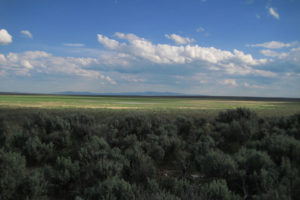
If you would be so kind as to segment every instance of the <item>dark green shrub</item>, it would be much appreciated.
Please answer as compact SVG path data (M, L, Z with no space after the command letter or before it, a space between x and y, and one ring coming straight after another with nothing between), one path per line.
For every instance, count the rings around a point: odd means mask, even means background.
M84 114L70 114L65 118L68 123L70 124L71 134L81 139L86 136L90 136L94 133L96 133L95 126L95 119L93 116Z
M122 179L120 179L116 177L111 177L102 182L100 182L96 185L92 187L85 190L85 199L90 200L107 200L105 199L116 200L121 199L126 200L130 200L134 199L134 195L132 187L129 183Z
M8 137L9 139L9 135L7 129L8 129L8 125L6 121L4 119L0 118L0 146L2 147L9 144Z
M21 199L26 199L35 200L46 199L47 191L46 192L47 184L47 183L41 171L36 170L27 175L22 181L21 185L20 185L18 190L20 200Z
M50 157L53 152L53 145L52 143L46 144L40 141L39 137L35 136L31 137L29 137L25 143L25 146L22 148L25 150L23 150L26 156L26 161L27 159L28 163L35 163L40 162Z
M73 196L73 192L72 194L73 189L71 188L75 188L77 182L80 174L80 167L78 162L76 161L71 161L73 160L69 157L58 157L55 164L53 168L48 169L47 175L50 176L50 180L51 184L54 184L53 192L52 196L57 196L66 195L64 191L69 191L68 197L69 196Z
M186 179L175 179L171 189L171 192L181 199L191 200L202 199L201 196L201 194L199 186L195 185L194 185L189 181Z
M196 159L197 165L199 170L204 173L207 177L212 177L228 179L229 177L235 173L237 166L236 162L230 157L230 156L218 151L213 151L204 156L200 156L196 157Z
M231 192L228 188L227 184L225 180L221 179L222 180L214 180L206 184L202 187L202 192L205 200L241 200L241 198L237 195Z
M52 143L55 149L56 149L60 150L64 148L68 148L72 145L72 141L70 132L66 130L67 131L55 131L47 135L47 138L46 136L45 141L48 143Z
M93 161L97 161L100 159L104 159L107 155L108 152L110 148L109 144L102 138L101 138L97 136L92 136L80 149L78 152L78 156L80 161L84 163L88 163Z
M270 158L267 153L254 150L242 149L235 155L235 159L238 165L239 169L235 176L237 179L234 184L238 184L233 187L237 190L241 189L240 190L241 193L243 193L243 196L253 195L257 194L261 194L273 188L276 184L278 180L278 173L276 170L274 162Z
M25 158L18 153L10 152L6 152L1 149L0 150L0 200L7 200L14 199L16 198L18 194L17 190L21 183L25 175L25 169L26 163Z
M187 138L189 135L193 127L192 128L193 122L191 120L185 117L180 117L176 119L175 123L177 127L178 135L183 136L181 137Z
M198 155L205 155L211 151L213 151L216 146L214 139L210 136L206 135L201 135L203 136L200 136L199 140L194 143L192 147L192 151L194 152L195 158Z
M156 172L156 169L151 158L147 155L144 154L143 151L140 146L136 145L132 147L131 147L125 151L125 156L128 160L129 161L129 165L126 171L127 172L127 176L128 178L137 182L144 182L149 178L153 178Z
M292 137L285 135L272 135L272 136L265 138L262 142L262 148L268 151L268 152L277 163L280 163L282 157L287 157L292 161L297 163L300 164L300 141L299 141Z
M255 118L256 118L256 114L248 109L244 108L239 108L232 110L228 110L224 112L220 112L217 118L216 119L218 122L229 123L233 121L234 120L238 121L243 120L249 120Z

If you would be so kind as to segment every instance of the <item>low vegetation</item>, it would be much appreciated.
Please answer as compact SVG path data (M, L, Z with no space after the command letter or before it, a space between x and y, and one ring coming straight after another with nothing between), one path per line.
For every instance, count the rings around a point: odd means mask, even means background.
M103 199L115 200L119 199L130 200L169 200L183 199L190 200L240 200L244 199L255 200L265 199L269 200L300 199L300 114L283 117L261 117L251 110L239 108L220 112L215 118L207 118L200 115L175 114L167 115L155 113L131 111L125 112L107 112L102 113L79 111L58 112L50 110L0 109L0 200L21 199L39 200L44 199L96 200Z
M179 111L188 112L195 112L216 116L221 111L227 109L235 109L241 107L247 108L253 110L260 116L286 116L300 112L300 99L284 98L273 98L239 97L172 97L168 96L164 97L139 96L85 96L51 95L18 95L20 94L8 95L0 94L0 108L13 108L54 109L70 110L77 109L97 109L101 110L105 109L116 110L141 110L156 111L160 110L167 111L174 111L176 116Z

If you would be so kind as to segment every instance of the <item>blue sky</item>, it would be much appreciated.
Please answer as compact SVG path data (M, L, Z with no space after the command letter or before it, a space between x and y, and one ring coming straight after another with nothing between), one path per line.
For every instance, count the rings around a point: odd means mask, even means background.
M215 0L104 0L100 1L84 0L65 1L51 0L28 0L24 1L10 0L0 0L0 92L32 92L43 93L65 91L116 92L162 91L179 92L188 94L211 95L266 96L300 97L300 1L294 0L229 0L225 1Z

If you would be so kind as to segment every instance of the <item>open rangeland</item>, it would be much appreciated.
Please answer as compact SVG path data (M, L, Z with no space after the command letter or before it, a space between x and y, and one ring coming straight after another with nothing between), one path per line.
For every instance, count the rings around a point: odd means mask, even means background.
M278 99L256 98L241 98L229 97L231 98L213 97L136 97L108 96L78 96L56 95L6 95L0 95L0 107L5 108L32 108L55 109L96 109L133 110L170 111L184 111L210 113L217 113L222 110L233 109L240 107L248 108L255 111L260 115L268 116L279 115L290 115L300 112L300 100L294 99Z

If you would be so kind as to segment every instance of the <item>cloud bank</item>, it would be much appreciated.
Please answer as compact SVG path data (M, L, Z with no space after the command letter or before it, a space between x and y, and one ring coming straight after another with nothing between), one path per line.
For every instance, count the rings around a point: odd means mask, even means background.
M265 65L268 62L267 59L255 59L250 55L238 50L228 51L223 50L212 47L202 47L198 45L190 45L190 44L178 46L166 44L155 44L144 38L139 37L134 34L127 34L116 32L115 36L120 39L125 40L123 43L105 36L98 34L98 42L109 50L133 57L136 59L147 61L151 63L172 65L177 64L181 65L186 64L194 64L200 67L205 67L212 70L223 71L230 74L236 74L243 75L252 74L260 76L275 76L275 73L260 69L256 69L252 67Z
M91 65L98 65L99 61L94 58L87 58L65 57L53 56L52 54L42 51L28 51L21 53L9 53L6 55L0 54L0 69L3 73L7 74L9 71L12 75L23 76L30 76L33 74L48 74L65 75L83 77L95 79L101 79L106 80L112 84L117 84L110 77L103 74L98 70L94 70L90 69Z
M217 94L222 95L226 91L241 91L239 92L251 91L256 94L257 90L264 91L269 91L271 87L285 83L289 84L293 82L294 86L282 86L283 88L290 87L296 88L295 85L300 82L300 47L290 48L295 45L291 43L274 42L274 41L254 45L263 48L260 52L264 57L257 59L252 55L236 49L230 50L224 50L214 47L206 47L195 44L188 44L182 45L163 43L156 43L131 33L123 33L117 32L110 37L98 33L97 38L99 44L99 49L95 49L98 54L94 57L69 57L57 56L45 51L27 51L19 53L12 53L0 54L0 75L2 80L8 77L15 79L20 76L24 78L29 77L36 77L40 78L44 77L63 78L68 77L74 81L80 78L87 80L94 84L97 82L110 88L118 88L118 92L130 88L135 91L141 90L145 91L157 88L162 91L175 91L196 94ZM79 45L72 45L77 43L72 43L67 47L81 47L82 50L88 49ZM291 49L284 51L283 47ZM65 48L69 50L73 48Z
M176 44L181 45L187 44L195 42L195 40L193 38L183 37L176 34L165 34L165 37L174 41Z
M249 47L261 47L271 49L275 49L286 48L294 46L296 43L297 42L289 43L285 43L277 41L272 41L263 43L255 44L246 45Z

